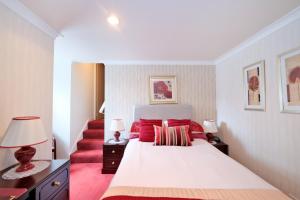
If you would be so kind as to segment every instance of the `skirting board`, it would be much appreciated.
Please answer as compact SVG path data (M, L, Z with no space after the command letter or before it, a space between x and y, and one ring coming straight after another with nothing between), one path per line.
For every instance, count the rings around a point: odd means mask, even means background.
M90 120L91 119L87 119L85 123L84 124L84 125L81 130L81 131L77 133L77 135L76 139L72 145L71 152L70 150L69 155L76 151L77 149L77 142L83 138L83 131L87 129L88 123Z

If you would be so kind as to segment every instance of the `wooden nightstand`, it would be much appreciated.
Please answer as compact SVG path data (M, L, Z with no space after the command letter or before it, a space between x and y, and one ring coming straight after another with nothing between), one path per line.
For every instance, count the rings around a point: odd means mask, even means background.
M122 159L124 151L128 142L128 139L125 139L124 142L117 144L113 144L109 143L110 140L106 142L103 146L103 163L102 174L114 174L117 170Z
M228 155L229 155L228 146L228 145L221 141L221 142L218 143L213 145L214 146L225 154Z
M15 165L1 171L0 174L0 188L26 188L28 191L17 199L25 200L23 199L30 200L42 200L46 199L63 200L69 200L69 168L70 162L67 160L53 160L48 162L50 162L50 166L44 170L34 175L26 177L20 179L10 180L6 180L2 179L2 175L11 168L15 166Z

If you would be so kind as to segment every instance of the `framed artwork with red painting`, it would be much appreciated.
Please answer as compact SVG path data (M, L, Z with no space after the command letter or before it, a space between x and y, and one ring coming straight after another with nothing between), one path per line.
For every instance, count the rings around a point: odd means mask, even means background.
M281 106L281 111L283 112L294 113L300 113L300 49L296 50L294 50L281 55L279 58L280 62L280 73L281 77L280 86L281 90L280 94Z
M151 76L150 79L150 104L166 104L177 103L177 84L176 77L174 76Z
M258 62L245 67L243 70L244 82L244 108L247 110L257 110L264 111L265 109L265 82L264 65L264 61L260 61Z

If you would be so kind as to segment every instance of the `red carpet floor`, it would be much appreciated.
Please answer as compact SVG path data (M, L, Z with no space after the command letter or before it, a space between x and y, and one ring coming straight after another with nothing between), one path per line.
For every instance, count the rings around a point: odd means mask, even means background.
M101 174L102 164L103 163L73 163L70 168L70 200L98 200L102 195L108 187L113 175L107 174Z

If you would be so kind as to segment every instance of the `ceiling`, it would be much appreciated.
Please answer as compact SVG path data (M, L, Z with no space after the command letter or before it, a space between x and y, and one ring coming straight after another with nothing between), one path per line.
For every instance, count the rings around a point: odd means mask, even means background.
M77 55L86 55L82 57L90 61L94 59L101 60L133 61L137 60L156 61L201 61L214 60L239 44L254 34L300 5L300 0L114 0L19 0L63 35L63 39ZM120 18L119 28L114 28L108 25L106 19L112 12Z

